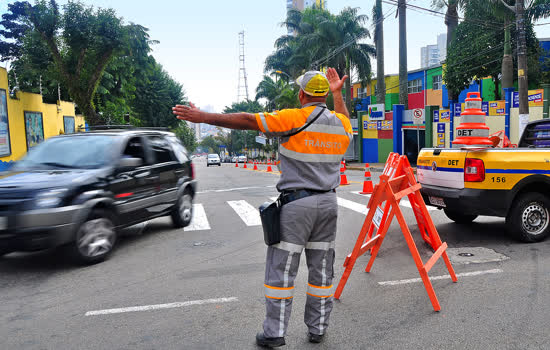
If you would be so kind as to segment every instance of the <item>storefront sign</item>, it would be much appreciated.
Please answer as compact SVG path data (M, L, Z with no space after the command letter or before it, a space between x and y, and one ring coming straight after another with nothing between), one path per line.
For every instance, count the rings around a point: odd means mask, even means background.
M433 118L433 122L439 122L439 110L435 110L434 113Z
M377 124L377 130L382 130L384 131L389 130L393 130L393 121L389 120L386 120L382 121L378 121Z
M369 105L368 110L369 114L369 118L371 121L374 120L384 120L384 115L385 105L383 104L372 104L374 105Z
M441 109L440 114L439 122L450 122L450 110L442 110Z
M505 115L505 101L490 101L489 104L489 116L494 116Z
M27 147L28 150L37 145L44 140L44 135L43 118L42 113L38 112L24 112Z
M458 103L454 104L455 111L454 115L456 116L460 116L460 115L462 111L462 104Z
M11 154L10 138L9 129L9 123L7 105L7 97L6 90L0 88L0 157L7 156Z
M535 90L530 90L528 91L528 95L529 107L542 107L543 105L543 100L544 90L542 89L539 89ZM513 95L513 103L512 107L515 108L519 108L519 92L514 92Z

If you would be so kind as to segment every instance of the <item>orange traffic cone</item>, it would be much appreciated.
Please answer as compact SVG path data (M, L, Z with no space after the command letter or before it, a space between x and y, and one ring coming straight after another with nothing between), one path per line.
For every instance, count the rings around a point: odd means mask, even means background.
M257 163L258 162L254 162L254 165L253 170L258 170Z
M239 167L238 163L238 159L237 159L235 164L237 164L234 166L238 168Z
M345 161L343 161L341 162L340 175L341 179L340 180L340 184L341 186L345 185L349 185L349 183L345 174L346 164L345 166Z
M243 168L246 169L247 169L247 163L245 160Z
M366 163L365 168L365 178L363 186L363 191L359 193L364 194L372 194L373 192L373 184L372 182L370 168L368 163Z
M265 171L270 172L272 172L271 163L270 161L268 162L267 163L268 167L267 165L267 170Z

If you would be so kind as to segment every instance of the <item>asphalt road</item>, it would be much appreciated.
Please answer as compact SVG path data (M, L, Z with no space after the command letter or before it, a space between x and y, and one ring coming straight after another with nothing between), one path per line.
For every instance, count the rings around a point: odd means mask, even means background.
M256 207L277 194L275 188L278 175L242 169L229 164L207 168L203 162L196 163L200 191L195 200L198 218L188 230L172 228L169 218L162 218L127 230L109 261L89 267L75 267L56 250L30 254L16 253L0 259L0 349L255 349L254 336L260 330L264 314L263 284L265 251L261 229L254 215L245 213L247 208ZM454 263L455 272L465 274L456 284L445 278L432 281L443 310L434 312L422 283L393 282L420 277L397 223L393 223L371 274L363 272L369 256L360 257L340 300L336 302L324 344L308 344L303 319L307 275L304 257L297 280L293 312L286 340L289 349L550 349L548 327L550 323L550 267L548 255L550 241L534 244L519 243L506 233L504 219L479 217L471 226L460 226L449 221L441 211L430 211L443 241L447 242L453 253L474 253ZM364 219L361 209L368 199L352 192L361 190L362 171L348 171L348 179L357 183L337 189L341 199L336 247L336 284L342 274L344 257L351 251ZM431 249L421 241L411 209L403 207L404 215L409 223L424 261L431 255ZM445 276L447 272L442 261L437 261L429 276ZM242 219L235 210L244 210Z

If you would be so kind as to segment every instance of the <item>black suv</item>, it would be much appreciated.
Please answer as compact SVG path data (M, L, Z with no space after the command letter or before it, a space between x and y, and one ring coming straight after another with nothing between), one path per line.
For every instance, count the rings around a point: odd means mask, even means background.
M112 250L116 241L118 229L170 214L176 227L188 226L192 218L194 196L196 191L193 166L186 150L173 133L158 130L135 129L100 130L54 137L33 148L24 158L14 164L8 171L0 172L0 255L15 251L32 251L65 245L73 256L83 263L95 263L104 260Z

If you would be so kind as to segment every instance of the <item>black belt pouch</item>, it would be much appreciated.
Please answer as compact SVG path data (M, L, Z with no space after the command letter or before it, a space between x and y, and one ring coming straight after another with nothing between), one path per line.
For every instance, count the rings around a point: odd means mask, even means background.
M267 202L260 206L259 211L264 233L264 238L265 244L269 246L280 242L280 214L282 206L278 198L275 202Z

